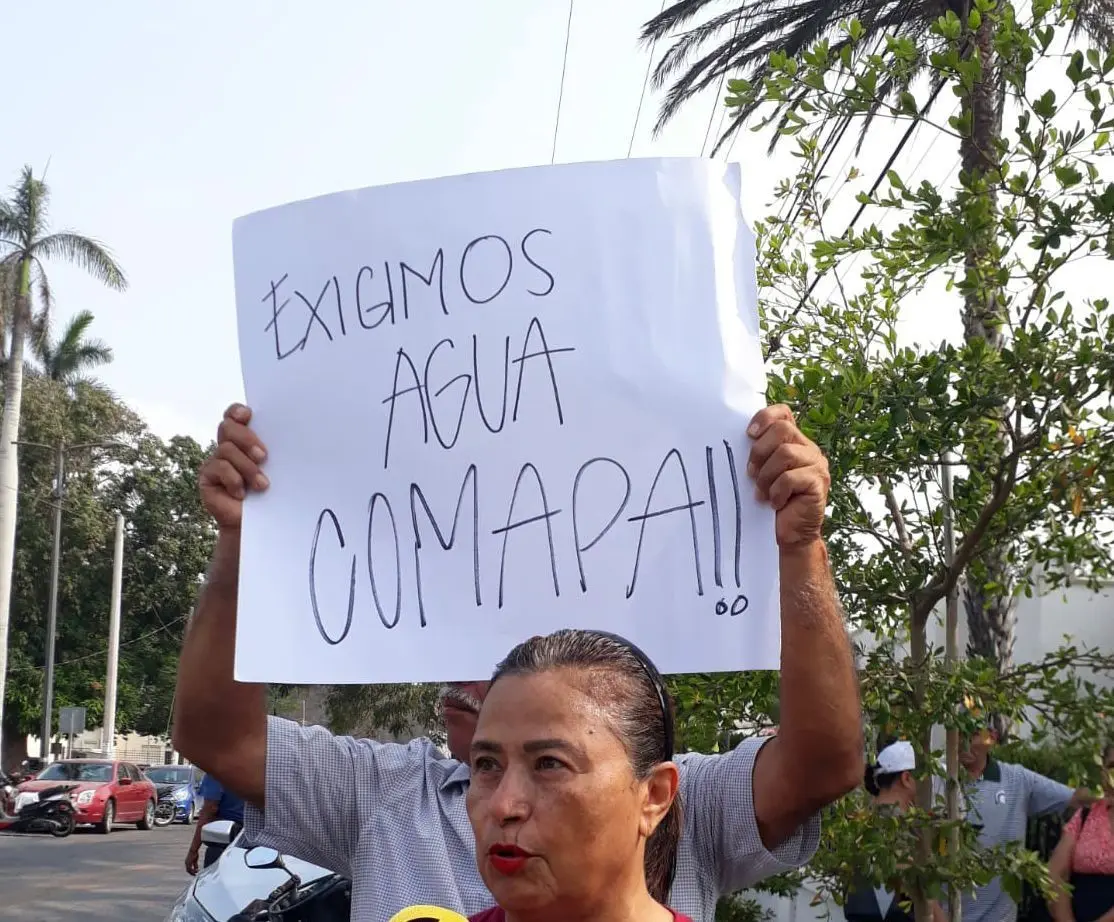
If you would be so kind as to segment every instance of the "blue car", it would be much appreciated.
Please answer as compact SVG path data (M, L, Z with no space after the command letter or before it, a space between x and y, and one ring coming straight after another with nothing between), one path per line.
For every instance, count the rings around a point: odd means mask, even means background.
M146 777L155 784L158 795L158 805L155 816L155 824L164 826L176 822L191 824L200 812L201 802L197 792L202 776L196 769L190 766L167 765L150 768L145 771Z

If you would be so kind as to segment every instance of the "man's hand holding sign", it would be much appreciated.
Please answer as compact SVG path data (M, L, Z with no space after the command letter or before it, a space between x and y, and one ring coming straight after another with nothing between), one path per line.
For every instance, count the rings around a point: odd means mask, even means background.
M277 376L266 409L232 406L220 426L217 450L201 473L201 494L221 529L214 561L181 658L174 736L178 749L249 801L246 829L252 839L352 876L355 922L383 922L404 905L440 904L471 915L492 901L477 875L463 799L468 787L468 766L442 757L426 740L399 747L346 739L267 717L262 686L233 682L233 642L256 645L251 678L294 679L294 675L258 674L268 652L289 663L290 653L275 645L300 634L287 621L309 618L305 567L286 563L287 550L319 549L317 576L324 574L328 538L333 582L320 581L316 599L335 615L349 605L351 631L365 638L347 654L325 651L343 672L357 663L362 681L397 680L409 663L415 680L483 678L514 643L559 626L562 611L578 626L627 632L658 661L681 634L694 635L662 670L774 666L780 632L781 717L778 737L750 740L722 756L678 755L684 824L671 905L699 922L712 919L717 895L806 862L818 842L817 810L857 785L863 770L857 691L851 656L821 534L830 483L826 461L783 406L758 408L740 417L739 406L760 400L760 356L741 328L757 330L754 303L715 312L711 305L739 280L754 287L747 251L733 243L707 260L677 251L673 285L693 288L692 322L686 325L698 349L716 351L710 336L723 337L710 371L659 354L654 373L675 372L684 384L650 383L641 397L623 392L615 407L635 407L617 435L586 421L601 410L572 398L591 395L603 377L563 393L564 431L582 425L586 448L600 443L615 463L595 465L559 440L525 455L512 440L470 474L432 441L411 444L410 489L387 497L386 481L358 502L363 521L324 494L342 490L337 479L375 468L321 457L329 471L314 479L290 460L291 452L361 450L347 420L322 415L311 428L303 411L291 411L296 424L281 422L279 399L297 400ZM500 499L496 515L482 510L491 471L533 486L536 472L535 508ZM677 391L720 392L720 413L697 409L660 438L653 422L683 412ZM538 617L511 570L500 574L499 549L510 559L546 561L532 579ZM650 312L648 337L633 331L635 352L649 341L684 351L669 322L661 323ZM393 611L397 586L406 634L384 632L374 605ZM712 610L711 601L745 590L749 607L739 618ZM339 528L295 533L279 521L330 521L319 509L330 508ZM591 211L598 194L571 183L557 193ZM641 224L669 229L672 211L658 200ZM465 757L472 729L464 722L449 738L454 757ZM429 616L426 628L414 618L419 599L404 587L417 576ZM569 266L526 249L563 286ZM446 640L432 654L442 672L430 675L429 650L416 640L433 632ZM730 347L753 351L759 370L738 368ZM610 290L595 312L634 310ZM723 189L711 183L707 207L723 221ZM482 447L492 434L462 425L460 438ZM618 362L623 375L639 372L606 347L592 357ZM628 277L637 296L652 299L661 287ZM417 853L410 846L416 822L431 828ZM575 486L559 499L546 489L566 476ZM486 683L472 682L460 700L482 700ZM422 537L391 542L391 522ZM267 579L291 587L289 599L262 588ZM518 519L529 543L503 540ZM624 571L614 583L599 565L607 558ZM500 610L491 589L505 582L507 605ZM563 333L559 318L550 322L550 349ZM624 479L582 485L605 470ZM361 420L383 410L369 395ZM679 189L692 179L687 166L674 181ZM736 653L733 667L723 661L723 643ZM639 585L626 597L640 555ZM639 417L638 400L659 405ZM394 354L420 347L407 337ZM730 217L732 242L743 225ZM383 666L386 642L396 662ZM723 168L701 162L695 173ZM692 221L704 203L679 218ZM631 442L640 424L647 435Z

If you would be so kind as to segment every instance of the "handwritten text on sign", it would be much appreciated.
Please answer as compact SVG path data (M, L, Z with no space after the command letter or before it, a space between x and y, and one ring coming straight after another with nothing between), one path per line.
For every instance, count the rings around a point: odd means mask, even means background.
M665 672L776 668L779 650L777 567L771 512L756 503L747 473L746 423L762 404L765 385L757 336L752 239L739 212L739 168L700 160L633 160L479 174L336 194L249 215L233 227L238 321L246 395L268 455L269 492L248 502L243 533L236 669L239 680L317 683L482 679L515 642L568 626L607 628L637 641Z

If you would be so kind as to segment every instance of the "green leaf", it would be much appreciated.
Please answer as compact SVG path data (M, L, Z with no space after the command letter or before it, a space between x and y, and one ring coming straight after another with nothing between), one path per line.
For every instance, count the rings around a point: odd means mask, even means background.
M1044 121L1050 120L1055 114L1056 95L1051 89L1045 92L1041 97L1032 103L1032 108L1035 114Z

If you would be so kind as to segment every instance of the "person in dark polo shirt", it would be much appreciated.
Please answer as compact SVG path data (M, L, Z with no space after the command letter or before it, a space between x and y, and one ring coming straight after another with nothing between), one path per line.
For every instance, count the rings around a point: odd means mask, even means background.
M199 795L204 802L198 817L193 838L184 864L189 875L197 875L201 841L201 831L205 824L218 820L229 820L236 824L237 829L242 827L244 819L244 803L239 797L224 788L212 775L206 774L199 788ZM207 844L203 867L208 867L218 860L226 845Z

